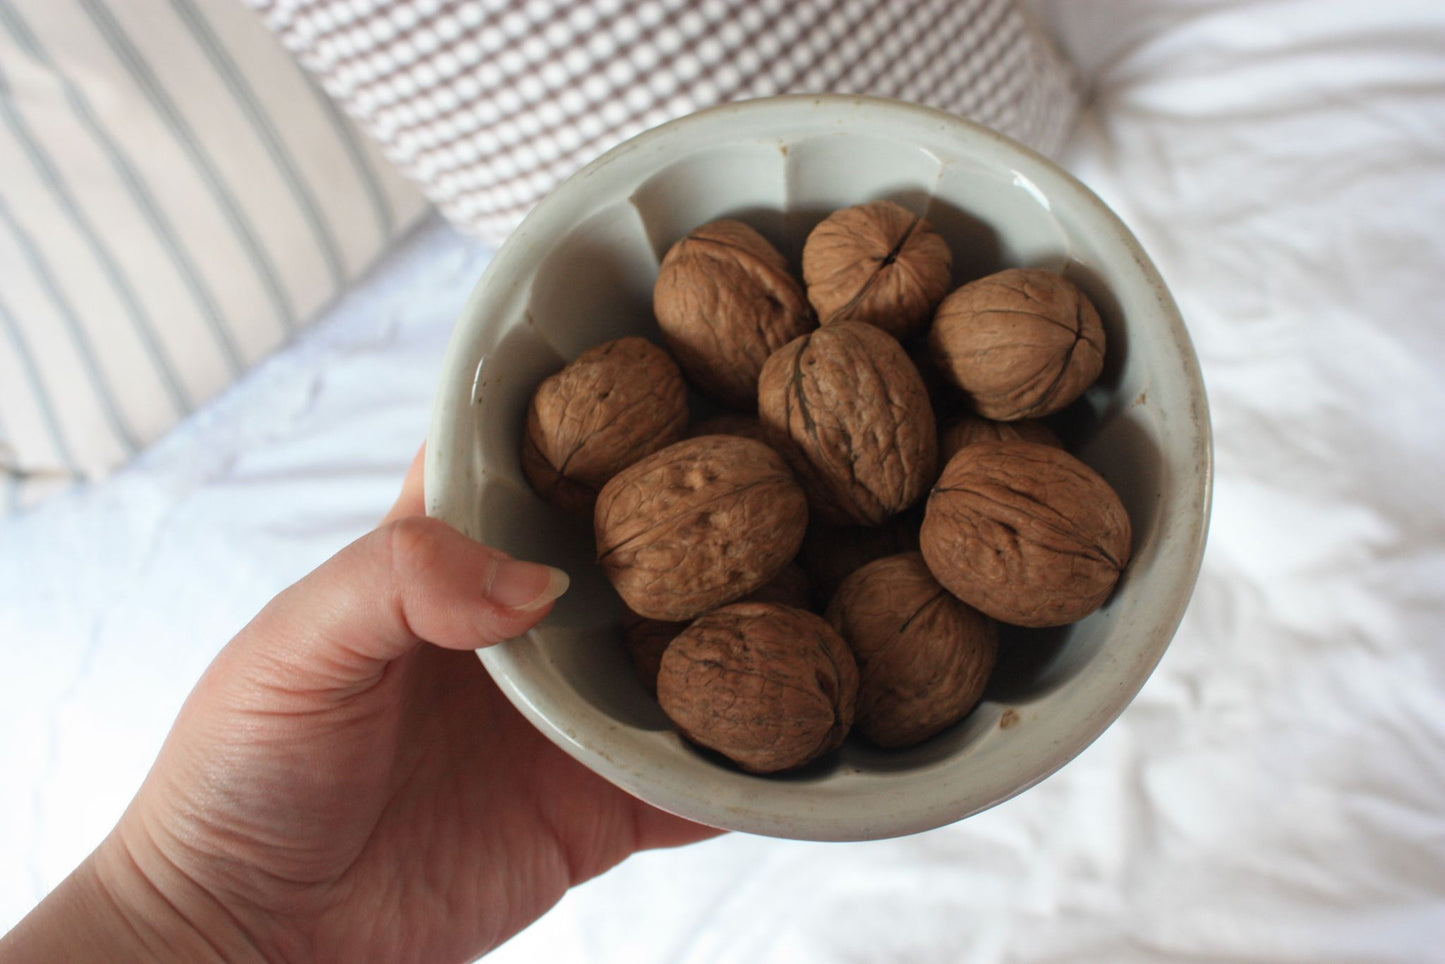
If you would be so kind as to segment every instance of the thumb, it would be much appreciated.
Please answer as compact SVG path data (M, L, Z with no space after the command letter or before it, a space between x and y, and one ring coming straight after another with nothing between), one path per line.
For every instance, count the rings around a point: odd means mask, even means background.
M350 545L270 602L234 642L261 648L287 668L288 685L309 689L351 691L375 681L389 663L424 642L450 649L474 650L523 634L542 619L569 584L566 573L548 566L518 560L474 541L439 520L410 515L387 523Z

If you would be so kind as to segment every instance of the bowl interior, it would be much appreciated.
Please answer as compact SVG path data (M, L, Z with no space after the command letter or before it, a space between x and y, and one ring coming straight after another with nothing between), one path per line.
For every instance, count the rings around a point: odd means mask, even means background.
M1197 364L1176 308L1151 263L1127 230L1092 194L1049 162L986 130L926 108L852 97L783 97L716 108L645 133L603 156L548 195L497 254L466 307L449 349L431 431L426 476L428 511L487 544L568 570L574 583L544 624L523 637L482 652L482 660L515 704L565 750L618 785L657 806L726 829L810 839L867 839L925 830L985 809L1028 787L1067 762L1114 720L1142 685L1174 633L1197 575L1209 508L1211 457L1207 408ZM1070 446L1116 487L1132 519L1134 558L1107 605L1074 626L1009 637L986 699L965 721L914 749L883 752L853 740L829 759L782 777L749 776L684 744L634 677L618 638L619 601L594 562L590 528L542 503L522 478L518 456L526 407L536 384L588 347L631 333L661 340L651 313L651 290L663 252L693 227L721 217L741 217L771 239L796 266L807 231L834 209L886 197L926 214L954 251L956 284L1011 265L1058 269L1085 289L1100 309L1109 343L1105 372L1071 413Z

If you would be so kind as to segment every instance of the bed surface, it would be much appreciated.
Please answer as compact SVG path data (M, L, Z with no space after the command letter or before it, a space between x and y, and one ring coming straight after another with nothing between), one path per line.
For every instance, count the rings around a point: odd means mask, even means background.
M1173 288L1200 355L1213 415L1217 469L1211 537L1195 596L1170 652L1123 718L1065 770L1011 802L949 828L867 845L808 844L732 835L682 850L643 854L583 887L490 958L497 961L744 962L1070 960L1420 961L1438 955L1445 929L1445 224L1445 8L1436 3L1064 3L1037 2L1092 82L1094 100L1063 160L1132 226ZM212 655L269 597L367 529L388 505L429 420L432 389L451 326L490 253L433 219L302 337L105 484L60 495L0 526L0 931L12 925L106 834L144 775L181 701Z

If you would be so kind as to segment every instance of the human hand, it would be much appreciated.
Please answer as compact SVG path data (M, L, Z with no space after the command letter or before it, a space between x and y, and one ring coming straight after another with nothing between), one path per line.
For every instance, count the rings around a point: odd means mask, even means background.
M220 652L190 695L137 797L102 846L6 940L17 954L63 948L74 961L87 935L74 931L64 943L46 943L57 917L118 917L120 938L144 957L464 961L490 950L542 914L572 886L611 867L637 850L691 842L716 833L641 803L576 763L537 731L504 698L471 651L523 633L547 614L566 581L552 569L511 560L422 515L420 454L385 524L351 545L272 601ZM118 944L91 935L90 950L115 960Z

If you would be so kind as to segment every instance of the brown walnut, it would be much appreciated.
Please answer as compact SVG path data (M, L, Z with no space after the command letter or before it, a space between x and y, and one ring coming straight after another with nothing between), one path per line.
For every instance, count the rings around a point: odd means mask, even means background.
M798 558L806 572L814 603L819 611L824 610L843 581L856 570L879 558L918 549L922 512L916 508L876 526L833 526L810 523Z
M911 746L932 736L966 716L981 699L997 656L997 628L994 622L951 594L935 580L918 551L881 558L856 571L843 582L827 611L827 619L850 645L859 667L860 681L854 726L858 732L883 748Z
M701 420L690 429L688 434L693 437L712 434L735 435L754 439L771 445L773 440L771 435L755 416L738 413L724 413Z
M933 413L921 377L898 342L877 328L860 322L835 322L791 342L768 359L759 380L759 416L766 428L791 442L787 449L816 517L828 523L876 525L907 508L925 493L936 473L937 439Z
M549 502L576 513L590 515L598 490L617 472L641 458L684 437L688 418L686 386L681 373L667 352L640 337L626 337L593 347L538 385L529 405L521 453L521 468L534 489Z
M647 691L655 697L657 678L663 653L674 638L690 625L685 621L665 621L644 617L625 609L621 619L622 639L637 677ZM789 563L769 582L741 599L740 602L771 602L806 609L810 603L807 575L797 563Z
M784 566L773 579L745 597L743 601L777 603L802 609L808 609L810 601L810 590L808 577L803 568L795 561Z
M749 410L755 408L757 377L767 357L775 350L816 325L801 285L791 274L785 258L753 228L736 220L721 220L699 227L672 246L664 257L654 289L654 311L666 341L684 371L700 389L732 407Z
M839 746L850 729L858 687L858 669L847 645L823 618L803 610L772 603L737 603L703 614L671 642L663 656L657 683L658 703L684 736L695 743L716 750L749 772L770 773L802 766Z
M967 394L976 412L988 418L1007 421L1044 416L1064 408L1097 379L1103 364L1106 337L1096 308L1078 287L1060 274L1040 269L1009 269L970 283L949 294L939 306L929 336L930 349L944 374Z
M1029 442L979 442L961 449L945 467L928 500L920 541L922 553L933 575L955 596L1002 622L1031 627L1062 625L1078 620L1102 605L1114 588L1132 550L1129 517L1113 488L1091 468L1061 449Z
M647 618L629 610L624 610L620 620L622 640L636 677L650 695L656 697L656 683L663 653L677 635L687 628L689 621L669 621Z
M982 441L1028 441L1060 448L1065 447L1059 436L1043 422L1032 419L1022 419L1010 422L997 421L964 412L940 430L939 461L944 464L961 449L967 445Z
M968 404L963 394L941 370L932 355L926 337L919 337L905 344L910 359L918 370L929 396L936 420L943 421L965 410Z
M781 456L766 444L736 436L713 435L684 440L650 455L614 476L599 493L593 520L599 564L629 608L641 615L662 620L688 620L711 608L742 597L771 580L796 555L807 525L806 497Z
M881 200L838 210L818 224L807 237L801 263L808 296L822 324L852 320L873 325L902 340L924 331L951 282L952 257L949 247L926 219L894 202Z

